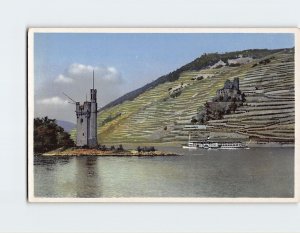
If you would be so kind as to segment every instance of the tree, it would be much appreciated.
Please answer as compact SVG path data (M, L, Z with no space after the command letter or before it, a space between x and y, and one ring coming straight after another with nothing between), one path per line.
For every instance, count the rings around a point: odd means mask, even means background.
M237 108L237 104L234 102L232 102L229 106L230 112L235 112L236 108Z
M67 132L64 132L64 129L56 124L56 120L54 119L50 119L47 117L43 117L45 118L35 118L34 121L34 152L39 153L41 153L62 147L69 147L74 146L74 143L70 136Z
M244 92L242 95L242 102L245 102L246 100Z
M124 151L124 149L121 143L117 149L119 151Z
M193 118L191 121L192 124L195 124L199 121L197 119Z

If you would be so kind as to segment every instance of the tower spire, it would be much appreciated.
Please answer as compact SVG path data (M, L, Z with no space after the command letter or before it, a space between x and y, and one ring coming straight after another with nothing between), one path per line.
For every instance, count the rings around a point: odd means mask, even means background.
M94 88L94 68L93 70L93 90Z

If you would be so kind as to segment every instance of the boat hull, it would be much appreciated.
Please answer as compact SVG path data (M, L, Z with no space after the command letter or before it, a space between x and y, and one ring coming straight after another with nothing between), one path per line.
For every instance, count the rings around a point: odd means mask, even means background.
M192 150L197 149L199 148L195 146L182 146L183 149L194 149Z

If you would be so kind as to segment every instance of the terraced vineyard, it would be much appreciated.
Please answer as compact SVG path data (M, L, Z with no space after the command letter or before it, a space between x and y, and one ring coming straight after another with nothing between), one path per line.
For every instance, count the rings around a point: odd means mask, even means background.
M179 79L173 82L166 82L146 91L131 101L126 101L121 104L108 108L100 112L98 116L98 136L100 143L166 142L175 143L182 143L188 140L189 131L184 129L185 125L190 124L192 118L203 105L214 97L217 90L223 87L225 81L236 77L240 78L240 90L246 94L246 101L243 106L238 108L234 114L226 115L220 120L212 120L208 122L206 130L199 130L198 134L204 136L209 134L215 137L243 137L256 142L283 142L292 143L294 139L294 124L295 120L294 101L294 51L285 49L275 53L269 56L270 62L266 64L258 64L258 60L254 60L250 63L235 67L226 66L218 69L203 69L196 71L186 71L181 73ZM180 95L174 98L170 97L168 89L183 85ZM192 80L197 76L203 76L202 80Z
M254 67L240 76L241 79L240 88L246 95L246 101L244 105L237 110L235 114L227 115L221 120L210 121L208 125L209 131L216 132L234 132L249 137L249 139L255 142L277 142L294 143L294 137L295 111L294 106L294 70L293 53L277 53L271 61L271 63L264 65Z

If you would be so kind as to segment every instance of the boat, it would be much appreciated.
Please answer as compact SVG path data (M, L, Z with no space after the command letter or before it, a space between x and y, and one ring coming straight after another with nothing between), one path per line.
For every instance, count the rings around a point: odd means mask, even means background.
M226 140L220 141L222 140L210 140L209 136L206 140L191 141L189 135L189 140L188 144L183 146L182 148L187 149L198 149L196 148L205 149L249 149L245 144L245 143L241 141Z
M189 145L183 145L182 148L185 149L198 149L198 147L193 145L189 143L187 144Z
M189 137L189 141L187 145L183 145L182 148L185 149L196 149L199 147L192 141L190 141L190 134Z

